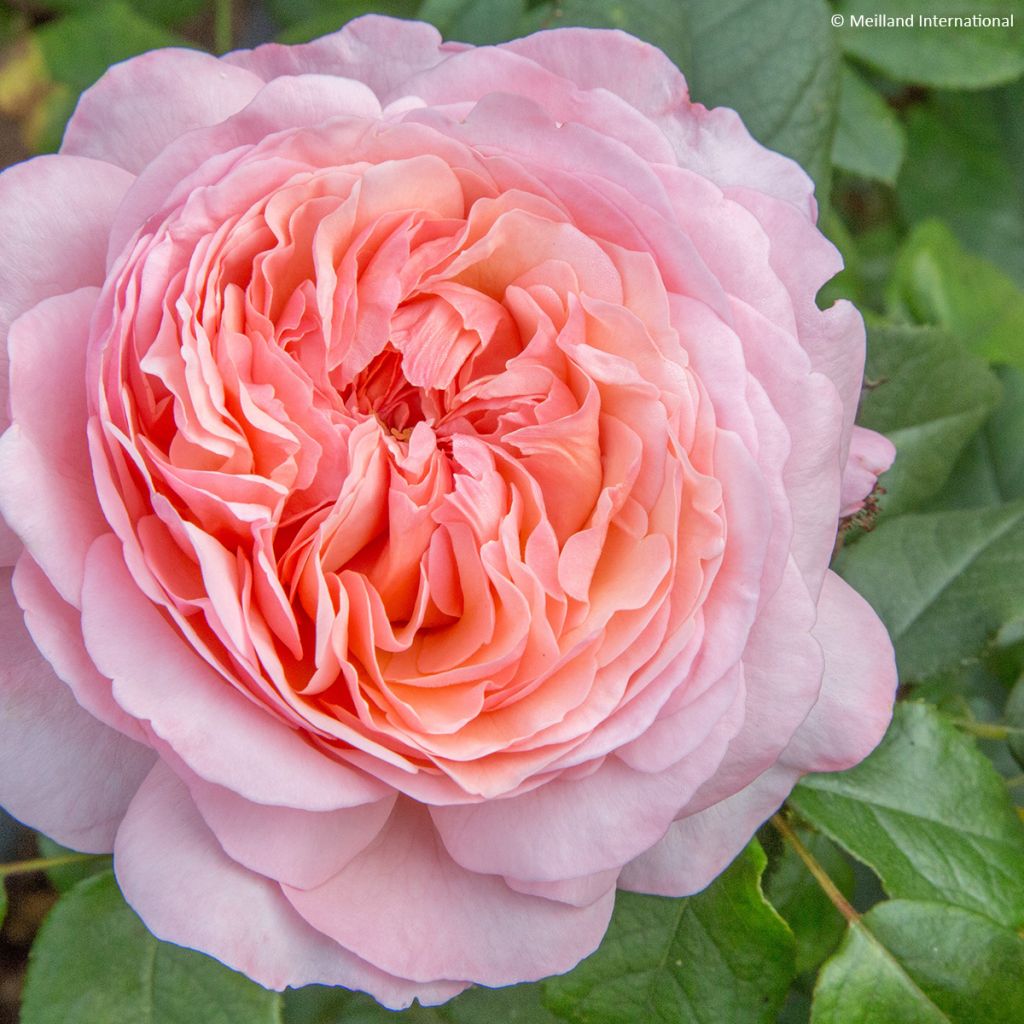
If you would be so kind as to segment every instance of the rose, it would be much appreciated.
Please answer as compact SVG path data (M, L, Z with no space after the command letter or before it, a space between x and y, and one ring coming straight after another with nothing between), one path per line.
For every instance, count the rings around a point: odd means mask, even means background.
M369 17L304 47L267 46L217 59L190 51L157 51L113 68L80 100L60 153L13 168L0 178L0 314L8 337L10 426L0 442L0 496L14 598L6 598L0 796L13 813L79 850L111 850L124 895L158 936L206 951L272 988L318 981L368 990L389 1006L442 1001L472 981L498 986L567 970L601 941L616 887L681 896L706 886L807 771L849 767L875 746L889 718L895 676L889 639L869 607L827 568L840 514L857 508L893 455L887 441L852 428L864 357L863 323L847 302L819 311L814 296L840 260L815 227L811 182L794 163L755 144L735 114L690 103L682 77L659 51L621 33L562 29L485 50L445 43L427 26Z

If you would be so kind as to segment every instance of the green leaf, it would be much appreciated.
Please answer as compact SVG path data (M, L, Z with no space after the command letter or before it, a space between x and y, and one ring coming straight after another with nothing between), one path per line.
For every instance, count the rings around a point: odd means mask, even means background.
M526 0L427 0L416 14L418 18L432 23L441 31L445 38L480 45L498 43L515 37L520 34L526 12Z
M367 995L342 989L314 985L286 992L284 999L284 1024L386 1024L393 1021L406 1024L557 1024L557 1020L541 1003L541 986L535 983L496 989L472 987L454 999L438 1007L423 1007L416 1004L404 1011L396 1012L383 1008Z
M1024 922L1024 828L1010 801L1003 781L985 756L937 711L922 703L898 705L892 726L879 747L864 762L844 773L806 775L789 800L797 812L874 870L891 897L943 901L981 913L1002 924L1019 928Z
M300 3L293 0L279 0L272 7L275 13L275 20L286 29L278 35L278 41L288 44L303 43L337 31L351 20L369 13L381 14L401 18L412 18L416 16L419 0L304 0Z
M892 467L879 481L886 491L879 504L889 514L917 509L945 483L959 455L998 403L1001 393L999 382L981 358L966 351L959 341L941 330L927 328L878 325L870 329L865 377L873 385L863 398L858 417L860 424L885 434L897 447L897 457Z
M204 9L204 0L131 0L131 8L140 17L167 27L177 27L198 15ZM69 13L86 12L97 6L95 0L29 0L30 7L56 13Z
M1011 0L887 0L880 15L862 0L840 0L836 8L846 21L836 34L844 51L898 81L949 89L981 88L1011 82L1024 73L1024 56L1021 52L1020 5ZM921 22L922 16L969 17L974 14L989 17L1009 17L1015 13L1017 24L1011 27L980 27L930 26ZM909 24L871 24L871 17L911 19Z
M936 903L898 900L879 904L851 928L839 952L823 967L815 992L811 1024L990 1024L1017 1024L1024 1019L1024 941L1013 932L969 911Z
M8 903L5 882L5 878L0 878L0 927L2 927L6 914Z
M545 1002L554 1013L567 1021L591 1024L633 1024L638 1021L669 1024L715 1021L743 1024L774 1021L794 972L794 939L787 926L764 899L759 883L766 861L765 854L755 840L708 889L683 901L619 892L609 932L599 950L569 974L545 982Z
M46 23L35 30L34 35L53 79L80 92L97 80L110 65L149 50L162 47L187 45L182 39L140 16L126 3L116 0L105 0L86 9Z
M910 109L907 122L908 154L897 188L900 206L908 219L914 222L934 217L943 218L966 247L992 260L1024 288L1024 196L1019 184L1024 175L1024 143L1021 138L1020 112L1024 105L1024 82L1010 87L980 94L937 93Z
M959 664L962 660L978 655L989 639L1006 623L1024 614L1024 501L976 510L903 515L882 522L875 530L841 552L834 567L873 605L892 635L903 682L919 680Z
M1008 747L1018 763L1024 767L1024 675L1015 684L1007 700L1004 713L1007 725L1016 730L1008 737Z
M789 844L784 843L766 879L764 889L769 900L793 931L796 941L796 971L801 974L816 967L833 951L843 935L846 923ZM836 845L824 835L798 827L796 831L801 841L847 898L851 896L854 884L853 868Z
M920 323L940 324L949 328L971 350L991 361L1012 364L1024 369L1024 294L1008 276L987 260L965 251L947 226L935 219L918 225L908 238L898 257L889 291L890 307Z
M95 857L76 862L49 868L46 873L50 882L58 892L65 893L75 886L79 881L110 869L110 858ZM37 833L36 841L40 856L46 858L57 858L77 852L62 846L41 833Z
M1008 366L994 368L1003 388L1002 399L981 430L970 442L951 473L949 484L935 501L938 508L976 508L1024 498L1024 420L1024 372Z
M84 880L58 901L41 928L32 950L23 999L21 1024L140 1024L268 1024L280 1022L280 996L263 989L209 957L154 939L123 900L110 871Z
M832 162L850 173L891 185L895 182L905 155L906 141L902 125L883 97L845 62L841 72L841 85L837 128L832 148Z
M649 0L560 0L548 20L552 24L573 24L620 28L660 46L685 73L694 99L708 106L726 105L739 111L751 133L762 143L797 160L817 182L820 203L827 197L831 146L838 102L838 57L828 24L829 11L823 0L776 0L771 4L752 4L747 0L685 0L672 4Z
M384 1024L392 1020L406 1024L427 1024L438 1020L434 1012L415 1007L403 1012L393 1012L381 1006L367 995L340 988L315 985L311 985L295 990L287 990L284 995L284 1024Z

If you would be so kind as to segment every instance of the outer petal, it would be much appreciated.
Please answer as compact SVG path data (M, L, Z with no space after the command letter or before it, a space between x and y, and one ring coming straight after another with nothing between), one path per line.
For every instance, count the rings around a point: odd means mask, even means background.
M367 991L389 1008L405 1008L415 996L428 1005L445 1001L466 987L459 982L440 982L423 988L387 975L309 927L289 906L277 885L230 860L199 817L186 788L166 765L158 763L140 788L116 837L115 872L125 897L157 937L209 953L267 987L275 989L312 983L332 984Z
M395 801L396 793L376 802L325 812L314 812L252 803L223 787L206 782L184 768L186 783L203 818L227 854L238 863L272 879L300 888L311 888L322 884L344 867L376 837L387 821Z
M70 688L76 700L85 710L105 724L131 738L148 745L149 739L141 723L125 713L113 699L111 681L99 673L84 647L80 612L62 599L38 565L26 554L18 561L13 580L16 599L24 612L26 626L35 644L57 674Z
M259 76L198 51L182 49L160 49L113 66L83 94L65 132L61 152L109 161L137 174L167 145L188 130L220 122L246 105L265 83Z
M109 533L95 542L89 554L83 591L83 628L87 649L99 668L114 680L114 697L129 714L148 721L156 736L166 741L196 774L254 801L313 810L328 810L380 800L390 792L389 788L329 759L309 745L295 732L234 689L198 656L140 591L126 570L119 542Z
M442 44L441 36L432 25L372 15L367 15L350 22L340 31L300 46L265 45L252 50L239 50L225 56L224 61L251 71L268 81L276 77L314 73L348 77L367 83L381 100L402 95L401 86L412 75L439 62L447 51L461 48Z
M585 89L605 89L619 96L641 112L651 117L665 116L687 102L688 92L685 79L673 62L659 49L623 32L577 28L564 28L540 32L505 44L501 47L527 57L543 67Z
M881 739L890 720L897 679L894 654L889 636L871 607L834 573L828 572L823 585L814 635L826 653L825 677L818 700L776 764L737 794L676 822L658 844L625 867L619 883L621 888L673 896L684 896L703 889L747 843L760 824L780 806L800 776L811 771L839 771L850 767L866 757Z
M94 852L110 851L116 830L134 793L154 762L153 752L102 725L81 708L32 643L11 590L11 573L5 569L0 576L0 646L4 652L0 667L0 802L15 816L72 848Z
M89 322L99 289L91 287L44 300L19 318L11 328L9 342L13 426L0 438L0 510L65 600L78 606L86 554L93 540L108 529L96 497L86 442L87 413L85 387L85 367Z
M843 474L840 516L852 515L863 507L865 500L874 489L878 479L893 463L896 453L895 446L883 435L855 425L852 434L848 460Z
M0 175L0 267L0 428L8 425L8 380L6 340L9 326L20 315L44 298L103 282L107 242L114 215L133 177L121 168L82 157L44 156L14 166Z
M422 982L454 973L494 987L565 972L596 948L606 930L613 904L613 892L582 908L512 891L500 878L467 871L451 860L435 831L425 808L403 798L378 840L325 885L312 890L283 889L291 902L311 924L383 969Z

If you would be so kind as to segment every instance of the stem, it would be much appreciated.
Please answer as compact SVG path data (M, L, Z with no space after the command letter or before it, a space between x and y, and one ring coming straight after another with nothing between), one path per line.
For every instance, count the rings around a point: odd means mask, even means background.
M214 0L214 46L217 53L222 54L232 49L232 37L233 21L232 0Z
M107 857L106 854L72 853L48 858L39 858L0 864L0 879L9 875L23 874L47 870L51 868Z
M1017 727L995 723L981 722L972 719L960 718L951 719L954 725L966 732L979 738L995 740L1006 740L1012 735L1019 735L1024 734L1024 729Z
M772 824L786 842L790 845L836 908L850 924L858 924L860 915L840 891L822 866L802 842L780 812L771 817Z

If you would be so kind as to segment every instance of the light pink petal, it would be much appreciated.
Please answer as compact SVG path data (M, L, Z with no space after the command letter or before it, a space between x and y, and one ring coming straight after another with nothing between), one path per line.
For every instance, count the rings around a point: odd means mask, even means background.
M0 802L14 816L72 848L92 852L106 852L112 848L114 834L135 792L153 763L153 752L104 726L81 708L36 648L26 630L12 592L10 570L0 572L0 700Z
M584 89L604 89L614 93L643 113L653 117L669 114L684 104L688 96L686 81L678 69L661 50L624 32L570 27L544 31L504 44L501 48L520 54Z
M880 741L890 721L897 682L896 664L891 639L876 613L864 599L836 574L830 571L826 575L818 606L818 618L812 633L823 649L826 667L822 689L817 701L784 752L781 760L801 771L839 771L851 767L868 755Z
M663 896L681 897L700 891L713 881L745 846L757 829L785 800L799 776L798 772L785 766L775 765L738 793L698 813L675 822L657 844L624 867L618 883L621 889Z
M99 290L91 287L43 300L12 324L8 341L13 426L0 438L0 510L65 600L78 606L86 554L92 541L107 529L96 496L86 438L88 416L85 389L85 367L89 322Z
M578 906L587 906L606 895L609 890L615 888L620 869L613 868L582 877L550 882L537 882L506 877L504 882L516 891Z
M247 69L269 81L273 78L313 73L353 78L368 84L382 101L403 95L402 85L412 75L439 62L452 47L443 46L440 34L432 25L372 15L368 15L349 22L342 30L304 45L292 46L269 44L249 50L234 51L223 58L225 62Z
M133 179L124 169L82 157L43 156L11 167L0 175L0 328L0 427L6 427L8 421L8 379L6 337L13 320L44 298L103 282L107 242L114 214Z
M101 159L138 174L166 145L188 130L220 122L246 105L265 83L259 76L199 51L182 49L163 49L150 52L111 67L80 99L66 130L60 152Z
M222 850L196 810L184 784L161 761L144 781L116 837L115 872L124 896L158 938L205 952L271 989L320 983L367 991L388 1008L406 1008L414 997L429 1005L445 1001L466 987L458 982L441 982L423 987L387 975L308 926L290 906L277 885L232 861Z
M378 840L326 884L314 890L283 889L294 906L313 925L382 969L419 981L452 975L473 979L483 985L498 986L533 980L568 970L596 948L606 929L613 905L613 891L586 907L577 907L512 891L501 878L469 872L452 861L435 831L425 808L403 797Z
M1 518L0 520L0 568L7 568L14 565L23 549L23 545L20 539Z
M225 786L250 800L310 810L331 810L376 801L388 795L389 788L342 765L310 746L300 735L240 693L209 667L140 591L125 566L120 543L110 534L98 539L90 550L83 589L83 632L88 651L101 671L114 680L114 697L129 714L148 721L152 729L201 778Z
M817 211L812 180L795 161L765 148L754 140L736 111L723 107L708 110L699 103L671 112L655 120L673 143L679 164L724 188L739 186L766 193L790 203L809 216L815 217Z
M84 647L80 611L61 598L38 565L27 554L20 558L14 573L13 582L16 599L24 612L25 624L34 642L60 679L68 685L80 705L100 721L132 739L148 744L149 738L140 723L129 715L114 701L111 681L99 673Z
M865 500L875 488L878 479L892 464L896 455L895 445L881 434L855 425L851 437L849 454L842 480L840 517L852 515L862 508Z
M203 818L227 854L238 863L272 879L300 888L312 888L321 884L338 872L375 838L389 817L395 800L395 794L375 802L338 810L317 812L254 803L225 788L205 781L183 768L189 790Z
M800 776L810 771L839 771L850 767L866 757L881 739L890 720L897 679L892 644L878 617L866 602L834 573L828 572L820 595L818 620L812 633L824 650L826 666L821 692L815 704L775 765L733 796L674 823L663 840L625 867L619 883L622 888L671 896L684 896L704 888L741 850L760 825L781 805Z

